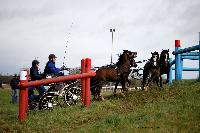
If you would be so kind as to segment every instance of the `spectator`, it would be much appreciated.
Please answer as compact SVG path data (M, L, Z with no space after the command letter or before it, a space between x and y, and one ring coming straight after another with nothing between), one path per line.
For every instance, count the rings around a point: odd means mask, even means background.
M12 91L12 95L11 93L12 99L12 103L18 103L19 89L17 85L19 84L19 78L16 73L12 79L11 78L10 84Z

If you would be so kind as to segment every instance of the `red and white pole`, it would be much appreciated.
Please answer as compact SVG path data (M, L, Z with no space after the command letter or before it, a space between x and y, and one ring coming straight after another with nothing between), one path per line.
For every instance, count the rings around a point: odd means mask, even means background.
M91 77L85 79L85 103L86 107L88 107L89 109L90 105L90 78ZM91 71L91 59L90 58L86 58L85 68L85 72L88 73Z
M23 87L20 87L19 100L19 115L18 117L20 122L22 122L26 119L28 108L28 88L26 87L27 88ZM24 70L20 72L20 84L28 83L29 76L29 72L28 70Z

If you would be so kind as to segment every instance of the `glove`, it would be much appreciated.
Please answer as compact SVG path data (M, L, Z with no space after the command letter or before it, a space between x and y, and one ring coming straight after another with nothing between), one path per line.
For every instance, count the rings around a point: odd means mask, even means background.
M62 70L66 70L67 69L64 65L59 69Z

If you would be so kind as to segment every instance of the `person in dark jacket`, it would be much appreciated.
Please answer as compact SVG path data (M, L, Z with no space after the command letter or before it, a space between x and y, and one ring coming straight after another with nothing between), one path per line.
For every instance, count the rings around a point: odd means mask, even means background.
M0 78L0 88L4 89L3 88L3 82Z
M44 73L47 74L58 76L60 76L64 74L60 72L63 68L56 68L55 63L57 57L53 54L50 54L49 56L49 60L46 65L45 68Z
M12 101L11 99L12 103L18 103L19 91L19 87L18 86L19 82L19 78L16 73L12 79L11 78L10 84L12 91L11 95L12 99Z
M30 73L31 81L40 80L42 79L42 75L40 74L39 73L39 61L37 60L33 60L32 63L32 67L30 69ZM29 95L29 99L30 101L34 99L35 98L39 99L46 91L46 90L43 85L40 85L35 87L38 92L39 92L39 96L38 97L34 97L33 89L34 89L33 87L29 87L29 93L28 91Z

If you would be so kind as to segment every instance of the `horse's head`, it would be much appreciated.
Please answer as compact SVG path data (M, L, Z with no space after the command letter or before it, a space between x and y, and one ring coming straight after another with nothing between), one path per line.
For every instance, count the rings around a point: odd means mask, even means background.
M134 58L138 57L137 56L137 52L132 52L128 50L123 50L123 52L120 56L119 54L119 58L117 64L118 67L123 64L129 62L130 62L130 66L134 66L135 67L136 66L137 68L136 64L137 65L135 62Z
M130 65L131 67L135 67L136 68L138 66L135 60L133 59L135 58L131 59L130 60Z
M155 51L155 52L152 53L151 51L151 55L152 54L150 61L151 62L153 66L158 66L159 60L159 53Z
M137 56L137 52L133 52L129 51L129 58L136 58Z
M129 56L130 66L133 67L137 67L138 66L135 60L135 59L137 56L137 52L133 52L129 51Z
M126 59L135 58L137 57L137 52L132 52L128 50L123 50L123 54L121 55L126 56Z
M137 65L134 59L135 58L137 57L137 52L127 51L129 50L124 50L125 55L126 55L128 60L129 60L131 68L132 67L137 67Z
M160 55L160 60L161 64L167 64L169 59L169 49L167 50L162 50L161 54Z

